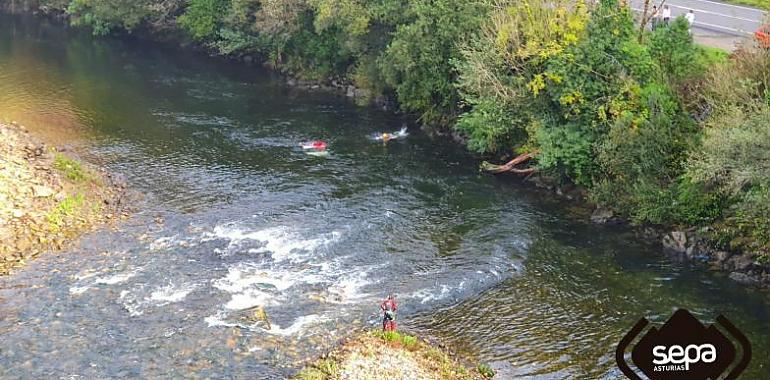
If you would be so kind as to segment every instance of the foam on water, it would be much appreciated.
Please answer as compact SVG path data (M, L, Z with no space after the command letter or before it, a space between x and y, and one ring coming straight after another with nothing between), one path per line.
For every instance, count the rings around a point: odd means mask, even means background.
M264 246L250 249L249 253L269 253L274 261L278 262L287 260L300 261L305 258L307 253L338 240L341 234L335 231L313 239L303 239L288 228L281 226L254 231L250 231L230 225L217 225L209 235L204 237L204 240L225 239L229 240L228 250L236 249L241 242L252 240L260 242Z
M328 288L328 292L336 297L332 298L331 301L342 303L357 301L372 295L361 291L366 286L367 286L379 281L369 280L369 275L367 271L357 271L359 272L348 274L339 274L337 281Z
M159 302L163 305L182 301L190 293L198 288L198 285L194 284L183 285L179 285L169 284L171 285L164 286L152 292L150 296L150 300Z
M125 282L133 277L137 274L137 271L131 271L104 277L98 278L94 281L94 285L113 285Z
M75 295L82 294L97 285L114 285L122 283L137 275L138 270L133 270L97 278L93 281L83 284L74 285L69 288L69 293ZM87 274L87 275L76 277L80 282L95 277L95 274Z
M273 335L288 336L297 335L301 336L301 333L305 331L305 327L309 325L317 325L329 320L327 317L321 316L316 314L312 314L299 317L289 326L285 328L281 328L278 324L272 324L270 329L265 331L268 333Z

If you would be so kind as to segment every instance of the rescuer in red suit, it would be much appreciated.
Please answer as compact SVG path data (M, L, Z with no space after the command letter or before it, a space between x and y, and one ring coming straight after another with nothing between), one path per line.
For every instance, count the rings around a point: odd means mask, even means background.
M396 331L396 318L397 304L395 299L393 295L389 294L386 300L381 303L380 307L384 314L383 317L383 331Z

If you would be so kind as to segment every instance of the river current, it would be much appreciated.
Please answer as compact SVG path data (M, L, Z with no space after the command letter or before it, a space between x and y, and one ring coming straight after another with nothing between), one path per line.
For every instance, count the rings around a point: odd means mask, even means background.
M65 252L45 255L11 276L0 279L0 379L243 378L284 378L355 330L376 327L378 301L390 292L398 296L400 326L483 362L505 363L516 377L538 379L621 379L613 359L616 344L641 316L663 323L676 308L687 308L708 324L723 313L751 339L755 357L743 379L770 379L770 299L767 294L744 288L698 264L677 261L627 228L591 225L581 211L519 181L480 174L477 159L449 140L428 137L412 126L409 137L383 145L368 138L375 132L399 130L405 122L390 114L357 105L334 94L293 89L267 71L129 38L99 38L36 18L0 16L0 118L15 120L71 149L87 160L122 175L140 197L129 221L87 235ZM298 142L320 138L329 142L329 157L305 156ZM253 318L255 308L266 311L270 324Z

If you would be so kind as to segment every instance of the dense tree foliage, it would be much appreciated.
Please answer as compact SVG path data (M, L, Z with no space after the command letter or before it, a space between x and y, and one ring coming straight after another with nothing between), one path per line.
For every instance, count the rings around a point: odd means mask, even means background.
M680 19L641 35L630 9L619 0L602 0L598 3L576 0L39 0L41 8L64 10L75 24L89 25L96 34L140 28L178 28L194 40L225 55L251 55L279 69L307 79L349 82L372 97L395 97L403 110L419 115L424 123L453 128L467 138L469 148L481 154L535 153L539 171L560 181L581 184L594 202L608 206L640 223L712 226L719 240L745 249L766 249L770 244L770 78L770 53L748 49L725 62L714 63L713 55L693 43L686 20Z

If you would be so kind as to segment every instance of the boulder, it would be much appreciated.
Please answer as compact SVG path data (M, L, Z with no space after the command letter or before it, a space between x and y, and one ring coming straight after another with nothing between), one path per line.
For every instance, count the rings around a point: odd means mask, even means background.
M687 236L685 232L681 231L674 231L666 235L665 235L662 241L664 248L677 252L681 253L685 253L687 250Z
M712 255L713 259L716 264L721 265L725 263L732 255L730 252L726 251L717 251Z
M43 198L50 197L54 194L54 190L49 187L42 185L34 185L32 188L33 196L39 198Z
M753 255L745 253L746 254L742 254L734 256L729 260L731 268L737 271L745 271L751 268L754 264L754 259Z
M735 272L731 272L729 276L729 278L743 285L749 285L751 286L756 285L760 282L755 278L745 273Z
M601 224L605 224L613 218L614 214L611 209L600 206L595 209L589 219L594 223Z

